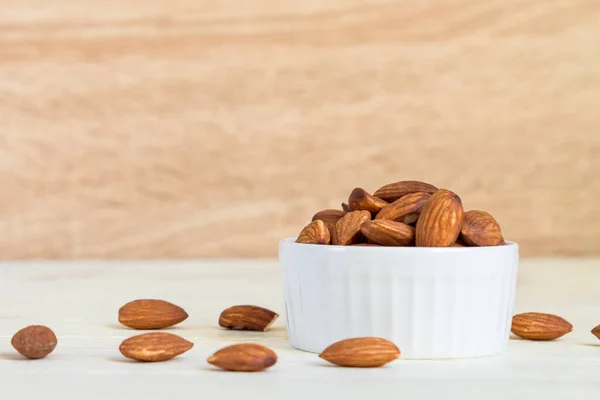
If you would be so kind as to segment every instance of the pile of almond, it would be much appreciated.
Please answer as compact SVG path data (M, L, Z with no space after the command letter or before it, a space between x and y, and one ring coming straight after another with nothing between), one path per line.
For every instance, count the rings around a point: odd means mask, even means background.
M505 244L498 222L488 212L476 210L464 211L461 199L457 194L445 189L439 189L430 184L417 181L400 181L383 186L371 194L361 188L355 188L351 193L347 203L342 203L342 209L328 209L317 212L310 223L300 233L296 242L306 244L437 247L493 246Z

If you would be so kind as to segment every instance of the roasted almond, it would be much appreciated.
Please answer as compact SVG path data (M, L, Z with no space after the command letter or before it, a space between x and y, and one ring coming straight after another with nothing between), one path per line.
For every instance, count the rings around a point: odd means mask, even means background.
M429 198L423 207L416 227L416 246L423 247L448 247L455 243L462 227L463 215L463 209L461 200L458 195L448 190L442 189L437 191Z
M365 222L361 227L361 231L366 238L375 243L386 246L407 246L413 243L415 235L415 229L409 225L399 222L387 220L374 220Z
M322 220L315 220L306 226L300 233L295 243L312 244L330 244L330 231Z
M193 347L192 343L174 334L162 332L155 332L138 335L124 340L120 346L119 349L123 356L134 360L148 362L156 362L169 360L188 351Z
M182 308L166 301L153 299L140 299L129 302L120 308L118 314L118 319L120 323L131 328L138 329L163 329L177 324L187 319L188 315Z
M470 246L495 246L504 244L504 241L499 224L490 214L484 211L474 210L464 212L463 219L463 223L460 235L464 242Z
M32 359L39 359L44 357L51 353L55 348L57 344L57 339L53 331L48 327L40 325L32 325L19 330L12 338L11 343L17 352L26 357Z
M433 193L438 189L434 186L420 181L401 181L385 185L379 189L372 195L388 202L393 202L406 195L418 192Z
M431 196L429 193L415 192L404 196L390 204L382 208L376 216L375 219L384 219L402 222L409 224L415 222L424 205Z
M326 348L319 356L321 358L339 366L348 367L380 367L400 357L400 351L396 345L390 341L382 338L372 337L360 337L340 341L333 344Z
M572 331L573 327L568 321L556 315L533 312L528 313L524 313L513 316L511 331L516 335L525 339L534 340L553 340L559 338Z
M349 206L348 204L344 203L342 203L341 206L342 206L342 210L345 212L349 212L350 211Z
M268 309L262 307L251 305L236 305L228 308L221 313L218 322L221 327L238 330L266 331L275 321L279 316L278 314Z
M232 345L219 350L206 360L208 363L215 366L229 371L248 372L254 372L266 369L274 365L278 359L276 353L270 349L264 346L256 344L245 343L241 344Z
M361 211L353 211L348 213L338 221L336 225L332 243L335 245L351 245L360 242L362 238L361 227L364 222L371 220L371 213L362 209Z
M592 329L591 333L597 337L599 340L600 338L600 325L597 326L593 329Z
M312 221L320 220L324 222L330 232L331 240L333 237L335 227L337 223L346 213L345 211L333 209L326 209L316 213L313 217Z
M363 189L361 188L355 188L351 193L348 200L349 211L365 210L371 213L377 213L384 207L389 204L385 201L373 196Z

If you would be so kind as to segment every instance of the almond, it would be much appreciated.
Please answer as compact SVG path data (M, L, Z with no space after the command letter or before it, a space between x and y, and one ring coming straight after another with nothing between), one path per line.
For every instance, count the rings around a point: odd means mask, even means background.
M413 243L415 235L415 229L408 225L400 222L385 220L375 220L365 222L361 227L361 233L371 241L384 246L407 246Z
M380 212L376 215L376 219L383 219L392 220L409 224L415 222L424 205L431 196L429 193L415 192L404 196L390 204L382 208Z
M419 181L401 181L386 185L378 189L373 195L388 202L393 202L408 194L419 192L429 193L433 193L438 190L435 186Z
M270 349L261 345L246 343L244 344L238 344L226 347L216 352L206 360L210 364L229 371L250 372L261 371L274 365L278 359L276 353Z
M381 247L381 245L380 244L372 243L356 243L358 244L354 244L350 246L374 246Z
M279 316L278 314L268 309L262 307L250 305L236 305L228 308L221 313L218 322L221 327L238 330L266 331L275 321Z
M126 304L119 309L118 318L120 323L131 328L138 329L163 329L177 324L187 319L188 315L182 308L166 301L151 299L139 299Z
M295 243L312 244L330 244L330 231L322 220L315 220L306 226L300 233Z
M558 316L544 313L530 312L515 315L512 320L512 324L511 331L516 335L525 339L534 340L553 340L559 338L572 331L573 327L569 322Z
M342 210L345 212L349 212L350 211L349 206L348 204L344 203L342 203L341 206L342 206Z
M461 200L458 195L448 190L442 189L435 192L424 205L417 223L416 230L416 246L423 247L448 247L455 243L462 227L463 213L463 209Z
M504 241L499 224L490 214L484 211L474 210L464 212L463 223L461 230L461 237L466 244L470 246L495 246L504 244Z
M597 326L593 329L592 329L591 333L597 337L599 340L600 338L600 325Z
M166 361L186 352L193 347L192 343L174 334L162 332L155 332L138 335L130 338L123 341L119 348L120 352L126 357L137 361L154 362Z
M329 230L331 239L333 238L335 227L337 223L346 213L345 211L333 209L327 209L318 212L313 216L312 221L320 220L323 221Z
M360 337L340 341L333 344L326 348L319 356L321 358L339 366L348 367L380 367L400 357L400 351L396 345L390 341L382 338L372 337Z
M377 213L384 207L389 204L385 201L373 196L363 189L361 188L355 188L351 193L348 200L349 211L365 210L371 213Z
M364 222L371 220L371 213L365 210L353 211L348 213L337 222L333 238L333 245L351 245L360 242L362 238L361 227Z
M39 359L44 357L51 353L55 348L57 344L57 339L53 331L48 327L40 325L34 325L23 328L12 337L11 343L17 352L26 357L32 359Z

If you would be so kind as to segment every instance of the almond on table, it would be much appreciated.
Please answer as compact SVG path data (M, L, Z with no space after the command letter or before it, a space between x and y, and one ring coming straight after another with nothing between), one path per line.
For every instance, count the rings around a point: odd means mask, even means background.
M24 328L15 333L11 340L11 345L22 355L30 359L38 359L43 358L53 352L57 344L57 337L51 329L45 326L39 325L33 325Z
M279 316L278 314L268 309L262 307L250 305L236 305L228 308L221 313L218 322L220 326L228 329L239 330L267 331Z
M380 367L400 357L400 351L394 343L386 339L374 337L361 337L343 340L335 343L326 348L318 357L342 367Z
M163 329L177 324L187 319L188 315L182 308L166 301L153 299L140 299L129 302L120 308L118 314L118 319L120 323L130 328L143 330L154 329Z
M229 346L219 350L207 359L208 363L225 370L240 372L256 372L264 370L271 367L276 364L278 357L274 351L264 346L258 344L244 343Z
M551 314L532 312L514 315L511 328L512 333L525 339L534 340L553 340L561 337L572 331L573 325L561 317Z
M138 335L130 338L123 341L119 348L123 356L137 361L154 362L166 361L171 359L188 351L193 347L192 343L174 334L161 332L155 332Z

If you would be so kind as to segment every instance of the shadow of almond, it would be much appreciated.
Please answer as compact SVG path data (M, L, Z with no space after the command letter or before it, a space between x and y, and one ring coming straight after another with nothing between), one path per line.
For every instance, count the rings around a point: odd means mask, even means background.
M6 360L23 361L30 361L29 359L21 355L15 351L16 352L6 352L0 353L0 359Z

